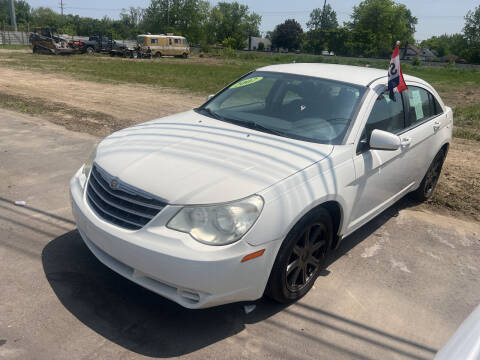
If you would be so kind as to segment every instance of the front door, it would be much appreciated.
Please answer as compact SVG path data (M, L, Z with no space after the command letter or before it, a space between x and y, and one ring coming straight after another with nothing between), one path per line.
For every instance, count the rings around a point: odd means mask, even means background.
M394 100L390 99L388 92L383 91L385 87L380 87L367 121L363 129L354 160L356 176L356 194L350 219L349 232L359 227L390 205L409 190L413 186L406 157L409 150L408 141L401 133L407 128L407 121L403 96L396 92ZM400 135L402 146L398 149L393 151L381 150L371 150L367 143L374 128Z

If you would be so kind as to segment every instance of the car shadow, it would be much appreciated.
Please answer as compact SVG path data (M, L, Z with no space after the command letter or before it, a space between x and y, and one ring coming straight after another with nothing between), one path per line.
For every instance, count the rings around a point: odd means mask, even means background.
M42 262L46 277L55 294L64 306L84 324L105 338L129 350L145 356L158 357L174 357L190 353L232 336L244 330L246 324L257 323L274 315L287 307L264 298L253 303L257 306L253 312L246 314L244 308L245 303L238 303L200 310L189 310L133 283L117 274L99 262L84 244L78 232L74 230L57 237L46 245L42 252ZM373 233L401 209L416 204L403 200L344 240L328 261L329 266ZM345 319L345 326L351 325L351 320ZM323 275L328 276L328 270Z

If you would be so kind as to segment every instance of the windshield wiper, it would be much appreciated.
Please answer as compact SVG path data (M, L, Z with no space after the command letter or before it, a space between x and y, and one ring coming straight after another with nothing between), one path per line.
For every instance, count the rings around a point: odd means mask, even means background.
M208 108L204 107L196 109L199 111L202 111L206 113L211 117L216 119L225 121L225 120L222 116Z
M247 120L227 119L224 121L228 121L236 124L245 126L252 129L282 136L288 136L288 134L281 131L270 128L253 121Z
M289 136L289 134L270 128L264 126L256 122L248 120L243 120L228 118L226 118L206 107L201 108L197 108L196 110L205 112L209 116L216 119L227 122L246 127L252 129L282 136Z

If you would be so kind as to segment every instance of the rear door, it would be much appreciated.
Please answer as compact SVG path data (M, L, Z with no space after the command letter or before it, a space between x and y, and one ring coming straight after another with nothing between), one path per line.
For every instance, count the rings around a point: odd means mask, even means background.
M440 129L446 125L447 119L445 114L441 106L436 98L430 91L418 84L408 84L408 90L404 92L406 101L407 111L407 128L400 134L404 139L405 145L408 145L410 151L406 158L412 170L408 173L411 177L409 181L413 181L417 185L421 182L431 162L440 148L442 139L435 136Z

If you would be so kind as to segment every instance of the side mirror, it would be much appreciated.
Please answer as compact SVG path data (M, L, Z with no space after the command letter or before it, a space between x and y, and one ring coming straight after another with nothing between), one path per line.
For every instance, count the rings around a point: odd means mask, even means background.
M206 100L208 101L214 97L215 95L216 94L211 94L209 95L208 95Z
M399 136L396 135L389 132L384 131L376 129L372 131L369 143L369 147L372 149L393 151L399 149L401 144Z

